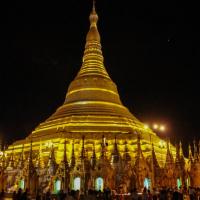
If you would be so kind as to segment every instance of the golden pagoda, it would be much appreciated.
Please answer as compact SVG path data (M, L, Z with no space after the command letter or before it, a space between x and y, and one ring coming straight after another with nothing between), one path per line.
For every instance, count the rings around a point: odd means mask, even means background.
M170 181L170 177L173 173L177 151L175 147L168 142L161 139L150 129L145 127L121 102L116 85L109 76L104 65L104 60L101 48L101 40L97 26L98 16L93 2L93 7L89 17L90 27L86 37L86 41L84 53L80 70L75 78L69 86L64 103L45 121L39 124L31 134L23 140L16 141L3 152L0 158L0 175L1 187L8 191L12 191L18 188L30 188L32 193L36 193L39 188L44 192L50 190L55 193L62 189L66 191L68 188L76 190L81 190L85 191L89 189L103 190L105 188L115 189L122 188L124 192L129 190L134 187L140 189L145 186L150 188L164 186L167 181ZM183 185L188 177L185 173L185 163L181 162L181 172L176 174L176 177L170 183L172 186L176 185L176 179L181 179ZM181 159L185 160L183 154ZM179 162L180 156L176 159Z
M63 131L70 134L71 137L78 138L84 134L86 138L90 139L95 138L101 138L103 133L105 137L112 138L118 133L125 134L136 131L140 131L144 129L143 124L132 115L126 107L122 104L115 84L111 79L106 70L104 64L104 60L101 48L100 36L97 27L98 16L93 5L93 8L89 18L90 22L90 28L87 34L86 39L85 49L82 61L82 65L80 70L75 78L69 86L64 104L58 108L56 112L36 128L30 136L35 139L46 137L57 137L58 131Z

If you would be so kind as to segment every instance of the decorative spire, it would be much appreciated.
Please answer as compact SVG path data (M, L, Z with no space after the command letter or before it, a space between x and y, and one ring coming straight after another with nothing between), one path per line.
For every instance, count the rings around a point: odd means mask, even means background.
M32 140L31 138L30 144L30 148L29 153L28 162L30 173L31 174L34 167L33 162L33 156L32 158L33 154L32 145Z
M157 174L158 176L160 170L160 166L159 166L155 152L153 143L152 142L152 147L151 160L151 164L152 178L152 185L154 188L155 181L155 177L157 177Z
M48 167L48 173L51 175L55 175L57 168L57 163L56 162L54 148L52 143L50 154L49 156Z
M101 157L102 159L106 159L106 139L104 135L103 134L102 139L101 148L102 146L101 151Z
M143 159L143 155L141 147L141 145L140 141L141 143L140 139L141 139L139 134L137 132L137 157L140 158L142 157Z
M31 138L30 144L29 157L29 162L32 162L32 140Z
M24 166L24 145L23 143L22 148L21 154L19 160L18 166L21 170Z
M170 144L168 140L167 142L167 149L166 158L165 167L169 167L168 166L173 164L174 162L174 160L170 150Z
M92 11L95 12L95 2L96 4L95 0L93 0L93 4Z
M152 164L153 166L151 167L155 167L153 168L158 169L159 167L159 166L155 152L154 148L154 144L152 142Z
M180 162L183 168L184 164L185 166L185 161L183 151L182 144L180 140L179 147L180 161Z
M93 0L92 12L91 13L89 17L90 23L90 27L95 26L96 27L97 26L98 16L96 12L95 3L95 1Z
M120 159L120 157L117 145L116 136L115 137L114 147L111 160L111 163L118 163Z
M198 152L196 142L197 141L193 140L194 150L194 159L197 160L198 160Z
M40 150L39 154L40 158L40 167L43 168L44 168L45 165L43 156L42 147L42 143L40 140L40 147L39 152Z
M33 157L32 144L32 139L31 137L30 146L29 154L28 161L28 167L29 179L30 177L31 176L34 169L32 155Z
M48 165L49 167L51 164L56 162L55 159L55 154L53 144L52 144L49 156L49 160Z
M40 143L38 157L36 163L36 167L39 169L44 168L44 166L45 166L43 157L42 152L42 144L40 140Z
M183 149L182 146L182 142L180 141L179 145L180 157L184 157Z
M82 136L82 144L81 157L80 156L81 160L83 160L85 159L85 149L84 144L85 136Z
M193 161L193 157L191 147L190 143L188 146L188 148L189 160L192 161Z
M143 155L141 147L140 138L140 136L138 132L137 134L137 150L135 160L134 167L135 171L134 169L136 176L137 186L138 188L142 188L143 186L143 180L139 177L143 176L144 172L143 169L147 168L147 164L146 160Z
M27 183L27 188L30 188L31 184L31 180L35 172L35 169L33 163L32 154L33 156L32 145L32 139L31 137L30 146L29 155L28 159L27 168L27 180L28 178Z
M66 140L65 138L64 145L64 153L62 162L61 162L59 167L57 173L59 173L59 175L61 175L63 179L63 188L65 192L67 191L69 183L69 167L66 154Z
M70 167L73 168L74 168L75 164L75 158L74 145L74 141L73 139L72 147L72 151L71 160Z
M63 161L66 162L67 162L66 148L66 140L65 138L64 145L64 150Z
M104 66L103 61L104 59L102 54L100 41L100 37L97 26L98 18L98 16L96 12L95 5L94 0L92 10L89 17L90 24L90 28L87 34L86 39L85 52L84 50L83 62L82 66L78 74L77 78L79 78L83 76L99 76L110 79L110 78Z
M123 158L126 163L131 161L131 156L129 154L129 150L127 146L127 141L125 141L125 148Z
M9 162L8 166L9 168L13 168L14 166L14 147L13 145L12 151Z
M176 155L175 162L178 163L180 162L180 147L177 143L176 146Z
M64 174L65 172L64 176L66 176L66 172L67 174L69 170L68 160L67 162L67 155L66 144L66 140L65 138L64 145L64 151L63 158L63 162Z
M115 135L115 137L114 150L115 155L119 155L117 144L117 140Z
M94 169L96 165L96 158L95 145L95 141L93 144L93 153L91 159L91 163L92 169Z

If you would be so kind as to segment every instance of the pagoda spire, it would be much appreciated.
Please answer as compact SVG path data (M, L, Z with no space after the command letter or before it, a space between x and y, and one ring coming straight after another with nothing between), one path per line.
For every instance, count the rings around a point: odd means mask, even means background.
M64 144L64 148L63 163L62 161L61 165L64 165L60 167L63 168L63 180L64 178L63 184L63 188L66 193L68 187L69 181L69 167L67 159L66 150L66 140L65 138Z
M93 153L91 159L91 163L92 169L94 169L96 165L96 156L95 147L95 143L93 143Z
M183 149L182 146L182 142L180 141L179 145L180 157L184 157Z
M192 161L193 161L193 157L191 147L190 143L188 146L188 148L189 160Z
M74 168L75 164L75 158L74 145L74 141L73 139L72 146L72 150L71 159L70 168Z
M167 147L166 160L165 167L167 167L169 165L174 163L173 157L170 150L170 145L168 140L167 143Z
M64 145L64 150L63 161L66 162L67 162L66 148L66 140L65 138Z
M30 146L29 155L28 159L27 170L27 180L28 178L27 184L28 182L27 186L29 187L26 187L30 189L32 179L34 172L35 174L35 169L33 163L33 159L32 155L33 157L32 144L32 139L31 137Z
M36 163L36 167L39 169L44 168L44 166L45 166L43 157L42 152L42 144L40 140L40 143L38 157Z
M32 138L30 142L30 147L28 160L29 164L32 163Z
M102 159L106 159L106 139L104 135L103 134L102 139L101 148L102 146L101 151L101 157Z
M140 142L141 139L139 133L137 133L137 150L136 155L135 159L136 157L135 162L135 166L137 173L140 168L141 166L141 164L144 160L144 158L141 146L141 140Z
M55 175L57 168L57 163L56 162L54 149L53 144L52 144L49 156L48 167L48 171L49 175Z
M139 158L143 158L143 155L141 147L141 139L139 134L138 133L137 140L137 157Z
M194 152L194 160L198 160L198 152L196 142L196 140L193 140Z
M151 164L152 178L152 186L155 186L155 178L159 175L160 167L158 163L158 162L155 151L153 142L152 144L151 157Z
M47 170L49 175L52 176L54 176L56 173L57 167L58 167L56 162L54 148L52 143L51 148L49 155L49 160L47 165L48 169L49 170Z
M118 163L120 159L120 157L118 149L116 136L115 135L114 149L113 150L111 162L113 164Z
M81 67L75 78L70 84L68 88L64 104L57 109L46 121L41 123L32 133L33 137L38 138L45 136L41 133L46 131L49 126L47 135L57 135L57 127L66 126L63 124L66 124L71 133L78 132L82 132L83 130L87 130L87 138L95 132L101 132L107 135L111 133L114 135L117 132L127 133L133 130L143 130L144 126L122 103L116 85L109 76L104 65L104 59L101 47L101 39L98 30L98 17L94 2L89 17L90 24L86 39Z
M52 144L49 156L49 160L48 165L50 166L52 162L55 162L55 154L53 144Z
M13 168L14 166L14 147L13 145L12 151L9 162L8 166L9 168Z
M182 143L180 140L179 147L180 161L182 168L185 164L184 153L183 152Z
M129 153L129 150L127 146L127 141L125 141L125 146L123 158L125 162L130 162L131 161L131 157Z
M137 148L135 160L134 167L136 175L137 179L136 177L137 186L138 188L142 188L143 186L143 181L145 181L141 178L143 175L144 171L142 169L147 167L147 164L145 158L144 158L141 146L141 138L140 133L137 133Z
M21 154L19 160L18 166L21 170L24 166L24 145L23 143L22 148Z
M176 144L176 155L175 162L178 163L180 162L180 148L179 144Z
M155 152L154 145L152 142L152 165L154 166L151 166L157 169L159 168L159 166Z
M85 140L85 136L82 136L82 143L81 156L81 158L80 156L81 160L84 160L85 158L85 145L84 147Z
M44 162L43 154L42 149L42 143L40 140L40 147L39 151L40 161L40 167L43 168L44 168L45 165Z
M102 53L100 40L100 35L98 31L97 24L98 20L98 16L96 12L95 3L93 0L93 5L92 10L89 17L90 25L90 27L86 37L86 42L85 49L84 53L82 66L78 74L77 78L84 76L92 75L93 76L100 76L105 78L110 79L110 78L105 68L103 63L104 59Z

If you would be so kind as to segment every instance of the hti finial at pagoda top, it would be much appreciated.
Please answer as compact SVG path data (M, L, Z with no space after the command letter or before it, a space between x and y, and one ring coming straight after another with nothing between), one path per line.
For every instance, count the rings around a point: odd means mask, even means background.
M95 26L96 26L98 20L98 16L96 12L95 3L95 1L93 0L93 4L92 11L89 17L90 23L90 27Z
M90 29L87 35L86 40L87 41L95 41L100 42L100 37L97 27L98 16L96 12L95 5L95 1L93 1L93 5L92 10L89 17L90 25Z

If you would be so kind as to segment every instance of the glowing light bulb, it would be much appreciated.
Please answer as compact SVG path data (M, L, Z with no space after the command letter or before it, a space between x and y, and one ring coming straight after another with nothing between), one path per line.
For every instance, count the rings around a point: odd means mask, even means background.
M154 124L153 127L154 129L158 129L158 125L156 124Z
M161 125L160 128L161 131L165 131L165 129L166 129L164 125Z

